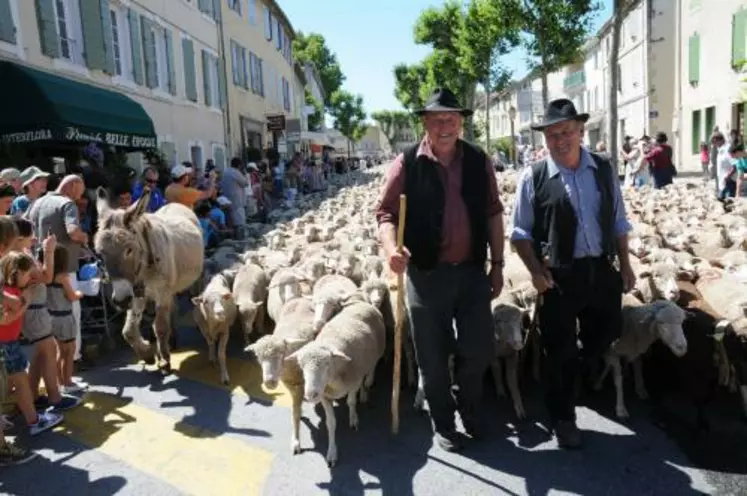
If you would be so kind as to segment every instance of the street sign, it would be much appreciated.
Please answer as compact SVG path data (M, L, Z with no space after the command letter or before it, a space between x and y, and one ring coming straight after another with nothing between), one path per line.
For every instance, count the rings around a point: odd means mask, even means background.
M658 118L659 114L660 113L656 110L650 110L649 113L649 118L651 119Z
M267 127L268 131L284 131L286 123L284 114L280 114L276 115L266 115L267 121Z

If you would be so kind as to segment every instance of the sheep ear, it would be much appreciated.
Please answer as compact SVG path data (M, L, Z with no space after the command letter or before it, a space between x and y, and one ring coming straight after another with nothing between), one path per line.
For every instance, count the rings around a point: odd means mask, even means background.
M191 300L193 304L194 305L198 305L202 303L202 297L200 296L196 296L198 297L193 297Z
M285 338L284 341L286 347L297 345L301 345L307 342L308 340L300 338Z
M224 301L228 301L233 299L233 295L230 293L226 293L222 294L222 300Z
M682 269L677 271L677 278L682 281L686 281L691 282L693 281L695 276L694 275L692 270L688 270Z
M335 349L330 349L331 353L333 357L343 360L345 362L351 362L352 360L349 356L340 351Z
M251 345L247 345L244 349L244 351L250 355L254 356L256 355L255 350L254 344L249 344Z

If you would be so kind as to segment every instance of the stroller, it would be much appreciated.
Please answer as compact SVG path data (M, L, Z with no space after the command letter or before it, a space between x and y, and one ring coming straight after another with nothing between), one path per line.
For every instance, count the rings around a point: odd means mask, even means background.
M97 255L85 247L85 256L81 258L81 265L78 271L78 290L84 295L80 301L81 309L80 324L81 328L82 350L84 354L87 347L93 345L97 345L101 351L111 350L114 344L111 332L112 324L122 319L123 314L109 303L112 291L108 275L102 262Z

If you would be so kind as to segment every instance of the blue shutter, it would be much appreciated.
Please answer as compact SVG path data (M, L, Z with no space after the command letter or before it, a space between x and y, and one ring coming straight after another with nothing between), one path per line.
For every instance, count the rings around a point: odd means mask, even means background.
M145 79L147 88L156 88L158 85L157 62L155 31L155 27L152 22L141 16L141 23L143 50L145 65Z
M111 15L109 7L109 0L98 0L100 3L101 21L103 29L105 56L104 72L110 75L114 75L116 70L115 65L113 42L113 30L111 20Z
M204 97L204 101L207 106L212 106L212 95L210 81L210 55L204 49L201 52L202 61L203 83Z
M139 16L133 9L128 9L128 14L130 33L133 71L133 81L141 86L144 82L144 76L142 52L142 44L140 30Z
M10 6L10 0L0 0L0 40L9 43L16 44L16 27L15 27Z
M218 76L219 104L220 108L225 109L227 98L226 75L225 64L223 58L210 57L213 62L217 62L218 68Z
M193 42L185 37L182 41L182 47L184 68L185 88L185 94L188 100L194 102L198 101L196 78L195 55Z
M54 4L54 0L36 0L36 11L40 40L41 50L44 55L54 58L58 58L60 54L59 40L57 30L57 22Z
M177 94L176 78L175 73L174 59L173 36L170 30L166 29L165 32L165 40L166 56L168 80L168 86L170 94L175 95Z

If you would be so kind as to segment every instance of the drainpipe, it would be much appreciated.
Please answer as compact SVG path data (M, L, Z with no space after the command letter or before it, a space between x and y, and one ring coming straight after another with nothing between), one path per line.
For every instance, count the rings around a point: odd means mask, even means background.
M215 2L221 10L218 15L216 21L218 29L218 43L219 55L221 59L223 70L224 85L226 89L223 112L224 134L224 138L226 149L225 166L227 166L234 154L232 149L231 132L230 109L228 91L228 69L229 65L227 61L224 38L224 30L222 10L222 2Z
M674 43L675 61L675 67L674 71L675 77L674 86L675 90L674 95L674 107L672 129L676 142L676 157L679 157L681 161L685 157L683 144L682 121L682 28L681 24L682 8L682 0L676 0L675 5L674 23L675 29Z

